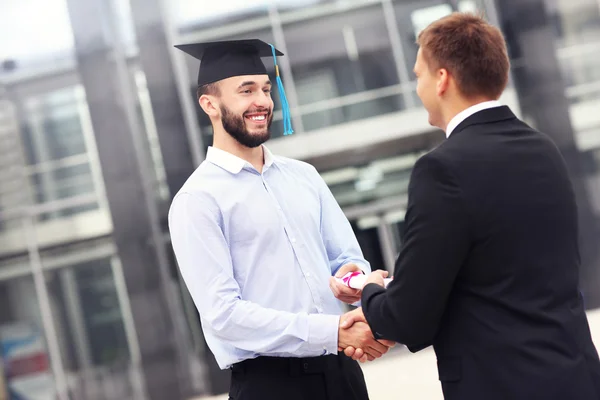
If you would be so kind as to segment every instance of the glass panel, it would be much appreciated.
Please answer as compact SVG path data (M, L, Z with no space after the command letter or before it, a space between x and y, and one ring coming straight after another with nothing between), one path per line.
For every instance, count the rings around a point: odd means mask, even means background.
M361 176L355 181L350 184L333 187L332 191L343 205L350 205L370 202L376 200L393 196L405 196L407 191L410 175L410 171L396 171L383 174L375 168L367 167L361 171Z
M35 199L38 204L47 203L56 200L60 200L87 194L93 195L95 190L93 182L91 180L91 173L89 163L84 164L60 168L53 171L45 172L36 172L30 178L34 187L35 193ZM42 221L50 219L64 217L83 212L93 210L98 208L97 202L93 202L72 207L61 207L59 210L45 213L38 215L38 221Z
M600 117L590 110L598 109L597 103L600 98L600 60L598 56L600 49L600 3L595 0L580 0L575 2L571 1L559 0L550 13L555 23L555 30L557 41L557 54L566 87L566 94L572 104L571 111L572 122L577 131L577 140L580 150L596 147L599 142L596 132L600 124Z
M397 111L403 108L403 101L399 94L402 89L395 87L387 92L379 90L400 84L395 65L382 6L368 6L296 22L286 23L283 28L287 47L287 53L292 69L305 130L311 130L384 113ZM345 105L340 107L338 99Z
M404 50L405 66L410 72L411 79L415 80L414 74L412 73L416 59L418 48L416 41L419 32L429 24L439 18L452 12L452 6L445 1L439 0L432 0L415 2L409 2L402 0L394 0L394 7L401 44ZM421 104L419 100L415 93L415 99L417 104Z
M32 276L25 276L0 282L0 338L0 352L4 374L0 374L0 380L4 378L11 399L52 399L56 394L50 363L50 358L43 329L37 295Z
M163 160L156 124L145 73L138 67L134 67L131 71L137 90L137 112L139 117L142 122L141 127L144 131L144 143L147 154L152 163L153 169L153 186L158 199L162 201L168 201L170 197Z
M347 206L366 203L390 197L406 196L411 170L419 154L409 154L377 160L365 165L361 165L320 173L330 188L335 198L341 206Z
M576 1L568 0L558 0L553 3L554 7L549 7L549 14L553 21L557 38L557 44L560 48L580 45L600 41L600 6L597 0L580 0Z
M372 269L379 269L385 266L382 250L382 246L377 227L380 219L379 217L372 217L366 216L350 222L365 258L372 265Z
M558 52L560 62L565 83L567 87L567 96L571 98L571 103L600 99L600 59L597 54L600 49L600 39L596 44L595 48L590 45L589 50L583 49L577 53L573 53L566 49Z
M393 112L400 110L402 107L403 100L401 95L389 95L366 101L359 101L353 104L346 105L339 107L334 107L321 111L303 113L302 118L304 129L308 131L318 129L325 128L329 126L362 119ZM315 108L313 103L311 108Z
M84 132L87 104L84 96L77 87L69 87L56 91L47 93L41 96L28 99L25 103L25 121L23 121L21 137L28 165L27 172L32 189L35 203L42 204L75 198L83 198L74 205L59 205L55 211L43 213L38 217L38 221L64 217L98 208L95 185L101 183L94 180Z
M402 221L397 223L393 224L395 231L395 238L398 251L400 251L402 245L405 226L404 221Z
M121 309L115 285L110 258L87 262L69 267L45 272L53 318L56 323L60 349L65 370L73 397L79 399L132 398L133 391L128 372L130 356Z
M86 153L85 144L78 101L74 86L53 92L47 93L39 97L29 99L25 105L27 115L24 128L23 140L29 162L32 165Z
M318 79L311 87L316 92L308 96L299 94L299 101L301 105L364 91L381 88L399 83L392 55L389 34L383 22L385 20L381 6L373 6L342 12L313 19L286 24L283 28L294 79L300 82L305 81L305 85L309 84L310 79ZM328 83L323 89L319 86L324 82ZM306 90L302 94L310 93ZM297 86L302 86L297 82Z

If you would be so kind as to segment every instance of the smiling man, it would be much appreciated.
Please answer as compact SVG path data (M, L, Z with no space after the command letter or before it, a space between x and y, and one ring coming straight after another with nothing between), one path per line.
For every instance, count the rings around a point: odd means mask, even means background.
M370 271L369 263L364 259L351 227L327 186L313 167L303 162L272 155L263 145L269 138L273 114L272 85L260 57L283 55L268 44L257 40L223 42L183 45L178 48L201 60L198 82L198 101L204 112L210 117L214 132L213 146L208 149L206 159L191 176L174 198L169 215L169 225L172 242L180 270L200 315L206 340L220 367L233 369L229 398L247 400L292 399L368 399L366 385L358 363L337 352L350 346L362 348L372 360L387 352L392 343L375 340L367 324L361 323L349 330L339 329L342 301L353 303L360 299L360 292L332 282L332 275L340 276L350 271Z

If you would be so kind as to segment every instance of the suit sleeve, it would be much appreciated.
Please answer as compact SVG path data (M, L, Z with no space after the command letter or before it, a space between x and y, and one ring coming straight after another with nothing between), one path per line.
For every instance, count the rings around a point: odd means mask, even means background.
M455 280L470 249L469 224L458 183L451 173L438 159L434 158L434 153L430 153L417 161L412 172L408 194L408 205L405 220L406 225L403 246L395 265L394 278L386 290L372 283L363 288L362 301L363 312L376 338L390 339L406 345L412 351L418 351L430 345L438 330L445 306Z

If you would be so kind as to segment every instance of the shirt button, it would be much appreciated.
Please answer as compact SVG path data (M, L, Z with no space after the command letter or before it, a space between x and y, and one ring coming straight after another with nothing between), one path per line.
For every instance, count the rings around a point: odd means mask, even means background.
M296 243L296 239L293 237L292 236L291 241L292 243Z
M310 273L306 273L306 277L310 277L311 276Z

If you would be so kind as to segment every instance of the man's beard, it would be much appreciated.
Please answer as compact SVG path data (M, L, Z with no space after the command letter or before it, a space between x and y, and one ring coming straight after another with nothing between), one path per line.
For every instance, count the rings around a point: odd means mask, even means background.
M270 128L272 121L272 113L265 109L261 109L248 111L241 116L236 115L225 106L221 105L220 107L222 115L221 121L225 131L237 141L244 146L250 148L254 148L259 146L271 138ZM247 129L244 115L259 112L266 112L267 112L268 123L266 125L266 130L260 134L250 134Z

